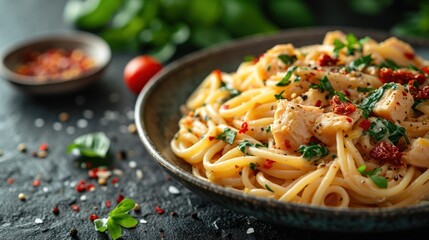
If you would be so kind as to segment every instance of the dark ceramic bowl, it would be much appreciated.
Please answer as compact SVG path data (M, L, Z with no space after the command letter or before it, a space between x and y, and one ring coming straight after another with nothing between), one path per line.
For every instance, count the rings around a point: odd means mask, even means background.
M287 226L318 230L344 232L384 232L429 226L429 205L412 206L398 209L337 209L325 207L316 207L282 202L275 200L245 195L199 179L192 175L190 165L174 155L170 148L170 142L178 129L178 121L181 116L179 108L199 84L213 69L220 69L224 71L234 71L246 55L257 55L280 43L291 43L297 46L302 46L321 42L327 31L339 29L346 33L353 33L359 37L369 36L380 41L390 36L385 33L363 29L345 28L310 28L286 31L276 35L253 37L202 51L184 57L170 64L149 82L138 97L135 108L136 120L139 135L143 144L150 154L167 172L184 185L196 193L221 206L246 215L250 215L263 220ZM417 49L418 53L423 53L425 58L429 57L429 41L409 41Z
M8 80L14 86L26 93L34 95L54 95L74 92L90 85L100 78L109 63L111 59L111 52L110 48L106 42L96 35L84 32L72 31L61 31L42 35L38 35L24 41L16 43L10 46L6 47L0 56L0 73L4 79ZM71 51L75 49L81 49L85 55L92 59L94 63L94 67L74 77L66 79L60 78L56 78L41 82L36 80L34 76L30 76L19 74L14 71L23 61L22 57L30 51L37 51L42 52L54 48L61 48L67 51Z

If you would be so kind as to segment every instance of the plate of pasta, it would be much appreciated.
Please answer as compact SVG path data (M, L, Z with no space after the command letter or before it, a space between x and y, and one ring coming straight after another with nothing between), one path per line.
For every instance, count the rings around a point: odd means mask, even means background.
M429 41L413 39L404 40L381 31L352 28L323 28L292 29L273 35L257 36L221 45L188 55L170 64L151 80L138 97L135 108L137 129L141 140L150 155L169 173L188 188L215 203L241 213L286 226L333 231L362 232L374 231L379 232L423 227L429 224L429 88Z

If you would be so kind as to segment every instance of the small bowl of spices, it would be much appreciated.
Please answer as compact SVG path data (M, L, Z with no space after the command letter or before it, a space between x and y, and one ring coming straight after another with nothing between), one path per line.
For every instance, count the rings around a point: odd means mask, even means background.
M2 77L24 92L34 95L53 95L64 94L77 91L92 84L101 77L110 62L111 56L111 50L107 43L99 37L91 33L75 31L63 31L34 37L8 47L0 54L1 58L0 73Z

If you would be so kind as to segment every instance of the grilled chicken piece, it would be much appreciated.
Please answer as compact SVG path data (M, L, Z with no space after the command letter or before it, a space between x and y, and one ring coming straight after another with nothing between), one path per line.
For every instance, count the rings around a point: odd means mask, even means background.
M412 142L408 149L404 153L402 157L403 160L408 163L416 166L428 168L429 166L429 139L427 138L422 138L420 137L415 140L412 140Z
M385 90L384 94L378 102L374 105L373 112L378 116L384 118L392 122L401 122L410 114L412 110L411 108L414 102L414 100L411 94L405 91L405 88L401 85L397 84L397 90L389 89Z

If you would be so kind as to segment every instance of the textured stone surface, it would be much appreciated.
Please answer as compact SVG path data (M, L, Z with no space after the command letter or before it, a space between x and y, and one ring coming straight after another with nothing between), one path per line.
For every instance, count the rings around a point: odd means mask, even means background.
M0 158L0 239L109 239L107 235L97 233L89 219L89 215L93 213L106 218L109 210L104 203L107 199L112 201L112 208L116 205L115 201L119 194L133 199L141 205L141 212L131 214L139 220L144 219L135 229L127 229L123 231L123 239L313 239L317 238L352 239L419 239L425 237L426 229L420 229L393 233L352 235L335 233L325 233L284 227L260 221L252 217L239 215L208 202L186 189L166 174L151 158L146 152L137 136L127 132L126 127L134 121L129 116L132 112L136 98L124 86L122 80L122 70L126 63L134 54L115 54L108 70L103 78L90 88L78 93L60 97L44 99L38 99L26 96L4 81L0 81L0 147L2 154ZM40 0L36 1L16 0L0 0L0 50L8 44L36 33L51 30L69 28L62 22L62 10L65 1ZM65 154L65 147L76 137L82 134L103 130L112 141L110 161L105 163L124 172L116 187L109 181L105 188L100 187L96 180L89 179L87 173L72 156ZM71 186L82 179L96 184L96 191L79 193ZM41 143L49 143L49 155L41 160L32 156L32 152L37 150ZM67 112L70 118L66 123L60 122L58 115L62 112ZM27 146L27 153L18 152L17 145L24 142ZM128 153L126 160L120 160L116 154L122 150ZM41 178L41 185L33 188L32 183L35 178ZM69 233L71 228L76 228L78 232L77 237L72 238ZM157 205L166 211L162 216L154 211ZM176 187L180 193L175 195L168 190L170 186ZM71 204L79 204L80 212L74 212L71 208ZM26 201L19 201L18 193L26 194ZM52 210L57 205L59 209L59 215L52 214ZM135 169L129 168L131 160L137 163ZM143 172L143 179L138 178L137 169ZM8 185L7 178L13 178L14 183Z

